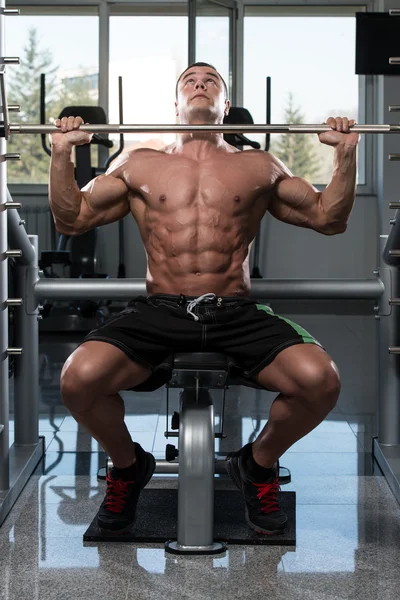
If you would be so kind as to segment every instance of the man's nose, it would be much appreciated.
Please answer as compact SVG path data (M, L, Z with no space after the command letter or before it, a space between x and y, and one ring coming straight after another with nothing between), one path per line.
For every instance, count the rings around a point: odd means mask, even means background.
M201 87L202 87L204 90L206 86L205 85L203 81L202 80L198 80L195 85L196 88Z

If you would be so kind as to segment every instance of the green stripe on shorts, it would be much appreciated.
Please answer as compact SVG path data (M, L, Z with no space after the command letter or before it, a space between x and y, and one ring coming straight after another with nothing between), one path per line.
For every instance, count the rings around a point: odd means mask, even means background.
M275 314L273 310L269 307L261 304L256 304L256 308L259 310L263 310L271 315L273 315L283 320L293 328L296 332L296 333L302 337L304 343L311 343L315 344L320 345L316 339L312 337L310 333L305 330L304 328L292 321L284 317Z

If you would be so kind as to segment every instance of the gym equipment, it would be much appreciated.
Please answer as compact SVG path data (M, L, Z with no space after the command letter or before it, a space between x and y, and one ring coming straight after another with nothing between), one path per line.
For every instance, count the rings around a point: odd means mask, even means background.
M15 396L19 414L15 422L16 443L10 452L8 444L8 385L7 360L0 363L0 490L4 490L0 502L0 522L1 524L43 453L43 446L38 437L38 323L38 298L79 298L88 291L87 297L101 298L106 296L113 299L130 298L136 293L145 293L145 281L99 281L38 280L37 265L37 239L28 238L15 210L6 205L6 171L0 169L0 197L5 210L0 212L0 241L3 260L0 264L0 289L3 300L7 297L7 274L5 259L12 257L22 257L18 279L18 292L25 306L17 316L19 325L16 335L16 348L8 347L6 306L19 298L7 299L0 314L1 321L2 351L6 356L15 355L18 366L15 377L17 388ZM385 267L381 270L386 286L378 276L375 280L299 281L284 280L279 282L254 281L250 295L259 299L284 298L348 298L381 299L381 305L375 313L385 321L385 331L398 331L398 315L394 306L390 313L389 299L400 295L399 279L388 280ZM264 126L179 126L137 126L123 126L127 131L176 132L267 133L317 133L330 130L328 126ZM18 133L49 133L58 129L47 126L10 126L4 81L4 65L8 62L1 47L3 57L0 66L0 81L3 110L3 130L0 139L0 154L3 161L17 158L18 154L6 154L6 141L12 131ZM189 427L195 437L196 411L192 399L201 398L200 411L204 417L205 433L210 437L210 417L213 409L205 389L199 387L195 378L196 386L191 385L192 392L188 394L186 408ZM397 405L398 394L386 394L385 401L396 410L387 411L387 419L380 422L380 438L384 444L398 444L400 432ZM381 380L388 387L400 383L399 372L392 360L397 358L389 353L382 343ZM363 125L352 129L364 133L394 133L400 131L400 125ZM92 126L84 126L95 133L124 133L120 126ZM188 371L199 371L201 366L192 355ZM208 470L209 454L207 450L205 456L197 462ZM4 17L0 21L0 46L4 43ZM11 249L7 251L7 221ZM211 378L215 375L215 369L209 368ZM187 438L188 449L193 441ZM0 0L0 5L4 10L4 0ZM185 486L184 477L180 484ZM217 372L222 372L219 364Z
M241 544L263 546L267 545L280 546L283 552L285 546L296 546L296 519L295 508L296 496L295 492L279 492L279 504L288 516L287 527L283 533L271 536L258 534L249 527L244 519L245 506L241 493L235 489L218 489L220 480L216 480L214 511L214 538L217 544ZM164 543L177 538L178 489L160 489L145 488L142 492L140 498L140 511L133 530L114 537L110 541L110 536L100 531L97 525L97 515L93 520L82 537L84 542L152 543Z
M223 121L225 125L231 124L253 124L254 122L250 113L247 109L240 107L231 107L227 116L226 114ZM249 146L255 149L260 149L260 144L250 140L241 133L236 133L232 134L224 134L224 140L231 145L243 151L243 146Z
M253 124L254 122L252 117L249 111L242 107L231 107L228 114L224 118L224 124ZM242 151L245 146L249 146L255 149L260 149L261 145L257 142L250 140L242 134L238 133L234 134L225 134L224 139L226 142ZM251 278L262 278L258 265L259 263L259 251L260 247L259 234L257 234L254 243L253 262L253 266L251 274ZM266 137L266 151L269 146L268 134ZM268 96L267 98L267 105L268 103Z
M83 296L94 299L107 297L114 300L131 299L133 296L146 293L145 280L86 280L38 279L35 275L29 278L20 279L19 295L27 301L32 308L29 312L22 312L18 316L18 320L22 318L37 327L37 307L39 299L64 299L79 298ZM251 297L262 299L283 298L339 299L380 299L385 290L382 280L378 277L370 280L274 280L270 281L256 280L252 283ZM204 387L220 373L224 376L222 356L217 357L219 362L211 363L198 361L195 355L190 355L190 362L185 365L192 366L190 371L201 372L202 389L193 387L193 373L191 387L186 394L185 403L185 412L188 416L186 433L198 425L195 417L199 414L204 420L205 432L210 431L211 416L213 408L208 397L209 392ZM26 385L33 386L37 395L37 384L36 380L38 368L38 351L36 347L34 335L26 335L23 339L18 336L15 343L23 345L24 354L27 358L18 370L17 379ZM27 238L23 227L19 226L19 218L16 209L7 211L11 247L23 248L25 253L29 248L25 242ZM25 401L22 414L26 420L26 435L32 435L31 424L35 423L31 408L27 409ZM209 432L207 440L207 451L204 459L198 459L199 468L210 469L209 449L213 438ZM0 471L0 482L7 490L8 470ZM178 354L178 361L174 366L179 367L183 374L178 377L190 377L183 369L185 364ZM200 413L192 412L197 409L192 405L197 393L201 401ZM32 390L21 395L21 400L32 402ZM0 524L7 513L0 502ZM186 417L180 414L180 428ZM182 462L187 464L189 454L186 454ZM197 443L189 440L186 441L190 451L190 444ZM192 365L192 356L196 359L196 364ZM4 462L0 447L0 459ZM184 523L183 516L180 523ZM181 481L185 485L182 476ZM176 467L172 462L171 466Z
M80 130L92 133L161 133L216 133L231 134L242 133L289 134L304 134L321 133L332 130L328 125L318 124L288 124L266 125L261 124L251 125L138 125L125 124L123 125L109 124L107 125L81 125ZM18 125L7 125L3 122L0 132L0 137L8 137L12 134L48 134L56 132L60 129L52 125L38 125L34 124ZM400 133L400 125L378 124L358 124L351 128L352 132L377 134Z
M165 550L175 554L214 554L226 551L226 544L214 541L214 473L226 474L225 460L215 461L214 438L223 438L225 395L228 388L233 385L249 385L240 379L235 378L234 373L229 368L229 364L234 364L232 359L221 353L203 352L194 353L176 353L173 360L171 380L166 384L167 400L166 415L168 420L168 396L170 388L183 388L180 397L180 411L172 415L171 428L180 432L168 431L168 421L165 437L179 437L179 451L169 443L166 449L166 462L156 460L156 473L179 472L177 541L166 541ZM210 389L223 390L220 432L215 433L214 404ZM289 483L291 479L288 469L284 469L279 483ZM250 387L263 388L255 383ZM172 463L179 455L179 463ZM102 535L100 539L105 540L106 536ZM108 462L107 469L113 465Z
M214 478L214 409L212 397L208 389L226 389L228 369L228 359L225 355L209 353L195 353L191 354L175 354L172 380L167 384L167 388L174 387L185 388L180 397L179 440L179 471L180 479L178 491L178 528L177 541L167 542L165 548L168 552L189 554L212 554L224 552L227 547L223 542L213 542Z
M45 276L51 278L58 277L54 265L61 265L64 273L67 266L70 278L109 278L108 274L97 273L97 262L96 251L98 232L98 227L78 236L59 235L57 250L46 251L42 252L39 264ZM89 299L84 299L72 304L56 306L45 302L42 314L41 331L87 331L100 325L108 314L109 303L104 301L99 303ZM103 168L93 168L91 162L91 144L100 144L108 148L113 147L113 142L96 134L90 143L76 147L75 152L76 161L75 172L75 178L79 187L83 187L96 176L106 171L109 165L122 151L124 146L123 135L120 136L120 142L118 150L108 158ZM59 117L80 115L84 121L99 124L105 124L107 120L105 112L100 106L68 106L60 113ZM42 123L46 122L45 108L46 104L45 95L45 75L41 74L40 114ZM122 78L119 77L119 95L120 119L122 122ZM46 136L42 134L42 146L46 153L51 157L51 151L46 142ZM50 214L51 227L55 237L54 221ZM122 237L120 224L120 239Z
M178 532L176 541L167 544L167 551L182 553L207 553L223 551L222 543L213 541L212 532L213 498L214 486L213 480L214 468L217 473L222 466L214 461L214 452L213 403L208 388L221 389L227 384L226 355L207 353L195 353L187 355L177 354L174 361L173 376L168 387L185 387L181 400L181 409L179 419L179 429L182 439L179 450ZM379 279L367 281L346 280L342 281L274 281L254 280L250 296L257 298L305 298L379 298L384 290ZM76 281L74 288L70 285L60 285L60 281L40 280L35 286L35 294L56 298L75 296L82 292L82 285L85 285L85 294L95 297L102 294L109 288L109 297L127 298L146 293L145 281L140 280L97 282ZM177 463L171 463L157 466L156 472L167 472L158 467L166 468L171 473L176 472ZM186 510L191 506L196 512L196 517L191 526L191 512ZM91 528L86 535L94 535ZM173 426L177 425L176 415ZM193 498L193 490L197 491Z
M253 280L249 297L260 299L318 299L343 300L348 299L369 300L379 299L385 290L381 279L335 279L271 279ZM82 297L96 299L107 297L111 299L129 300L138 295L147 295L145 279L131 279L124 280L110 279L105 282L101 280L80 280L58 279L54 280L41 278L34 284L34 293L38 300L43 298L56 299L78 299Z
M251 279L262 279L262 274L259 267L260 261L260 225L254 241L253 256L253 261L251 273ZM271 123L271 77L266 77L266 123L269 124ZM270 147L270 134L267 133L265 140L265 151L268 152Z
M46 276L52 277L56 276L54 269L55 264L69 269L69 278L108 278L108 275L97 272L97 262L96 251L98 228L94 228L79 236L73 236L59 235L57 251L43 251L39 265ZM45 302L43 315L44 319L41 323L41 331L85 331L97 326L104 320L103 314L100 310L102 304L89 300L83 299L71 305L53 305ZM91 144L76 147L75 178L79 187L83 187L99 173L91 165ZM68 106L60 113L59 118L77 114L81 115L85 122L106 123L106 116L104 110L97 106ZM99 137L91 143L101 143L108 148L114 144L108 140ZM42 136L42 144L47 153L51 155L51 151L46 147L45 136ZM42 74L42 85L40 89L44 89L44 77ZM43 95L42 107L45 104Z

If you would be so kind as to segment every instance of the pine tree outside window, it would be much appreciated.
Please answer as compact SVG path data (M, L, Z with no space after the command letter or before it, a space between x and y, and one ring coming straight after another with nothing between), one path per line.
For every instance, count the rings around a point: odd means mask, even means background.
M98 17L89 15L71 16L72 8L68 10L60 11L61 15L29 15L26 8L21 9L21 16L7 19L5 47L7 56L20 56L20 65L7 67L6 77L8 103L21 105L21 113L10 113L12 123L40 123L40 76L43 72L46 76L46 120L49 124L52 118L57 118L63 108L69 105L98 105ZM7 151L21 153L21 161L11 162L7 165L7 178L9 184L47 184L50 158L42 148L40 135L16 135L11 137ZM97 166L97 146L93 146L92 165ZM71 44L71 34L76 40L81 40L79 44Z
M322 123L329 117L346 116L364 123L364 108L359 97L360 83L364 78L355 74L355 13L363 7L347 6L245 6L244 29L244 69L243 106L251 112L255 123L266 122L266 77L271 77L272 86L271 123L315 124ZM303 177L316 185L326 185L331 179L333 163L333 149L322 145L316 135L275 135L270 136L270 151L285 163L295 176ZM361 136L359 151L358 184L365 183L364 174L365 136ZM251 136L265 147L265 135Z

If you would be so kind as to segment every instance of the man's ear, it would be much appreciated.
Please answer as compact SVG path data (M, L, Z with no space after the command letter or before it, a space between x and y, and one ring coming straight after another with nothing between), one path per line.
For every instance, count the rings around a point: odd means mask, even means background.
M174 106L175 104L175 108L176 116L179 116L178 105L176 101L175 100Z
M226 104L224 114L227 115L229 114L229 111L231 104L229 100L226 100L225 103Z

